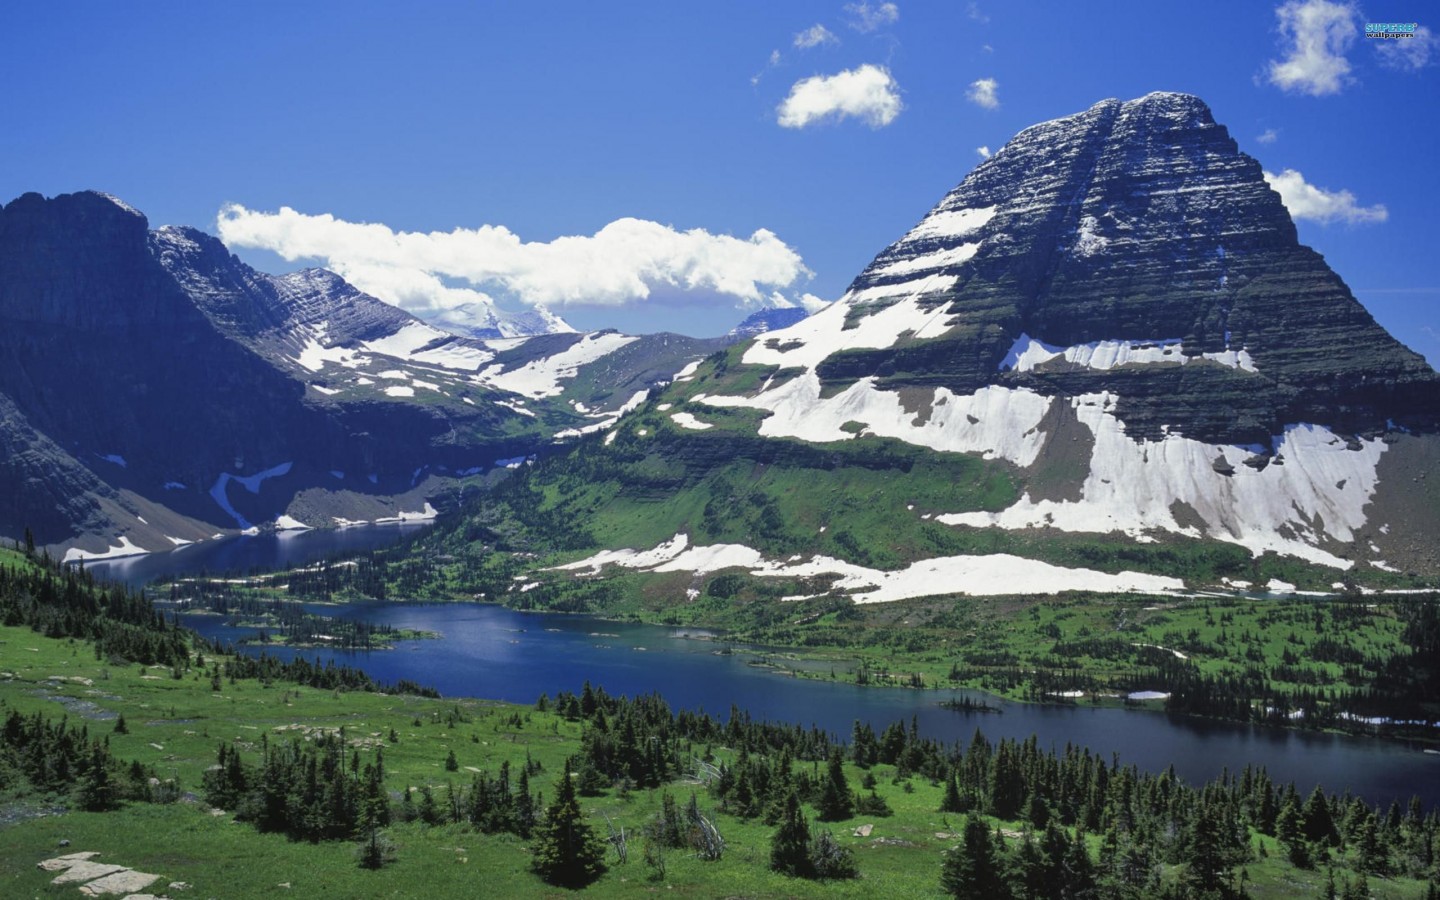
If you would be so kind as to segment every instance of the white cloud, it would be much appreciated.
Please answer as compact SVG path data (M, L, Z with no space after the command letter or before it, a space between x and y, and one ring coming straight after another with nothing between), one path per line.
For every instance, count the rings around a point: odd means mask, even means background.
M1257 137L1256 141L1261 144L1266 145L1273 144L1278 138L1279 134L1275 129L1271 128L1266 130Z
M977 155L983 160L991 158L992 153L989 147L985 145L983 145L976 148Z
M327 214L307 215L285 206L273 214L229 203L218 214L218 229L222 240L230 246L271 250L287 260L317 259L360 289L426 318L480 318L494 300L480 289L498 291L529 305L628 305L646 300L654 289L722 296L749 304L764 304L771 288L790 286L811 274L798 253L765 228L744 239L695 229L682 231L649 220L618 218L591 236L563 236L549 242L525 242L502 225L428 233L394 231L385 225L348 222Z
M1339 221L1351 225L1384 222L1388 217L1388 211L1382 203L1368 207L1359 206L1354 195L1348 190L1330 191L1307 183L1299 171L1287 169L1277 175L1267 171L1262 174L1269 185L1280 194L1283 203L1294 220L1308 220L1326 224Z
M1336 3L1329 0L1290 0L1276 9L1286 58L1270 61L1268 70L1270 82L1284 90L1320 96L1338 93L1348 80L1351 67L1345 55L1358 33L1356 21L1359 15L1353 3Z
M750 82L752 86L757 86L769 69L777 67L781 63L782 59L781 52L777 49L773 49L768 58L766 68L750 77Z
M897 84L887 69L871 64L865 64L851 70L846 70L832 76L815 76L798 81L793 85L789 94L777 109L777 121L783 127L799 129L828 119L859 118L875 129L890 124L903 109Z
M1430 64L1435 42L1435 36L1427 26L1417 26L1414 38L1377 40L1371 42L1376 44L1383 64L1390 68L1406 71L1416 71Z
M871 6L868 0L847 4L844 8L851 16L850 27L862 33L867 33L899 20L899 8L894 2L884 2Z
M981 10L977 2L969 2L967 5L967 16L972 20L982 24L986 24L990 21L990 17Z
M970 101L986 109L993 110L999 108L1000 104L998 97L998 81L993 78L984 78L971 83L966 95Z
M839 39L823 25L818 23L796 34L793 41L795 47L801 49L807 49L822 45L834 45L839 44Z

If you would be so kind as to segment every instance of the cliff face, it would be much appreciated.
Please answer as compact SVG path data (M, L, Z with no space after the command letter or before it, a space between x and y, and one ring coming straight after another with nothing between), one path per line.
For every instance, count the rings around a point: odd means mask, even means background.
M1440 515L1394 499L1425 484L1415 461L1427 457L1440 421L1440 375L1379 327L1320 256L1302 244L1278 195L1197 97L1155 93L1131 102L1106 100L1081 113L1026 129L969 175L908 233L879 254L835 304L792 326L757 337L742 362L771 370L758 392L714 390L697 399L706 406L764 409L760 434L821 442L889 436L941 452L975 453L1016 466L1025 489L1019 501L1000 511L955 510L935 519L959 527L1111 533L1146 542L1165 532L1242 544L1257 553L1273 549L1344 569L1360 559L1434 569L1437 561L1392 535L1436 532Z
M1153 94L1130 102L1104 101L1083 113L1028 128L975 170L910 232L875 258L850 287L851 328L877 310L913 295L935 315L923 335L884 347L836 353L819 367L824 381L839 384L874 375L884 384L920 380L967 391L995 382L1064 395L1116 390L1120 415L1131 434L1158 438L1164 428L1207 440L1264 443L1288 421L1324 422L1355 431L1383 429L1388 422L1424 424L1440 414L1440 383L1427 364L1381 329L1319 255L1298 243L1294 225L1255 160L1242 153L1199 98L1178 94ZM1131 372L1148 362L1157 363L1141 378Z

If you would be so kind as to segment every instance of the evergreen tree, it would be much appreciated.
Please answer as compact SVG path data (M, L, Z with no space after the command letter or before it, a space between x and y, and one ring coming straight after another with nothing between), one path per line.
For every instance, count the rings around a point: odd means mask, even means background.
M558 782L555 802L549 807L544 823L537 828L532 868L547 883L569 888L583 888L599 878L606 869L603 846L582 816L571 777L568 761Z
M854 814L854 801L844 771L840 749L836 748L831 751L827 766L827 774L822 783L821 795L818 803L819 819L823 821L839 821L851 818Z
M856 878L859 874L852 852L839 844L829 830L824 830L812 840L808 852L812 877L820 879L845 879Z
M972 814L967 817L960 846L949 851L942 866L941 887L949 895L956 898L982 898L986 900L1003 900L1010 896L1009 887L1002 876L1001 858L988 827L978 816Z
M79 806L85 810L94 812L112 810L117 804L117 793L111 779L107 764L107 755L99 743L93 743L88 766L77 790Z
M812 873L809 855L810 835L808 824L800 806L797 794L792 789L786 797L783 815L771 842L770 869L792 876L807 877Z
M945 791L939 811L958 813L967 811L958 788L956 774L952 769L946 777Z
M1305 837L1300 812L1293 800L1287 799L1282 805L1276 819L1276 836L1285 847L1291 864L1301 868L1308 868L1313 864Z

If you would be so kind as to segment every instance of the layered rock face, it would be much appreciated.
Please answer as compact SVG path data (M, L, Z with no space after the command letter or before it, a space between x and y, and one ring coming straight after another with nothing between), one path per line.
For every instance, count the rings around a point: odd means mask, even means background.
M1028 489L1021 501L1003 512L957 512L939 519L958 526L1113 532L1148 540L1161 532L1226 540L1345 568L1362 558L1387 568L1387 555L1421 566L1390 537L1395 529L1440 526L1436 515L1390 514L1376 500L1418 475L1393 460L1422 458L1425 452L1387 453L1400 440L1430 440L1440 419L1440 375L1377 325L1320 255L1302 245L1280 199L1199 98L1161 92L1127 102L1107 100L1082 113L1028 128L978 167L907 234L878 255L837 303L796 325L758 337L743 361L778 370L759 395L705 397L706 404L769 409L760 433L829 442L871 434L1007 461L1022 470Z
M1294 225L1254 159L1244 155L1199 98L1166 92L1127 102L1106 100L1083 113L1026 129L971 174L907 235L876 257L851 286L855 317L915 293L938 315L928 332L940 338L836 355L821 366L822 379L837 383L871 375L904 381L912 374L963 391L991 383L1022 385L1047 393L1077 394L1115 388L1129 433L1158 437L1163 426L1206 440L1264 443L1288 421L1321 421L1351 430L1384 429L1386 421L1430 423L1440 410L1435 372L1378 326L1319 255L1298 243ZM1123 363L1099 368L1094 361L1127 342L1130 348L1171 348L1167 362L1200 362L1134 378ZM996 375L1023 335L1053 351L1096 344L1086 363L1075 363L1082 350ZM1143 354L1124 352L1136 368Z

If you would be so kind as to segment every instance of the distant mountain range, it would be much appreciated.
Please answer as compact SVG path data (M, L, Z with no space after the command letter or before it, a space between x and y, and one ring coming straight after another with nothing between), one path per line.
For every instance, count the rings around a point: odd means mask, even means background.
M1151 591L1203 586L1316 587L1440 575L1440 375L1378 326L1320 255L1301 244L1282 201L1201 100L1184 94L1158 93L1127 102L1108 99L1081 113L1027 128L972 172L910 231L878 255L837 302L798 323L761 333L655 395L597 444L578 447L564 465L538 466L511 505L516 514L543 491L547 518L531 527L568 523L558 547L590 549L561 571L578 578L605 570L650 573L661 591L701 593L717 571L748 576L757 596L839 594L864 602L951 593L1042 593L1070 589Z
M609 425L651 389L731 341L672 335L577 334L549 313L494 322L485 339L456 336L352 287L335 274L317 268L273 277L241 263L215 238L192 228L166 227L151 231L143 214L107 194L83 192L50 198L28 193L0 209L0 532L16 538L28 527L40 543L71 555L159 550L249 528L320 526L429 515L485 476Z

